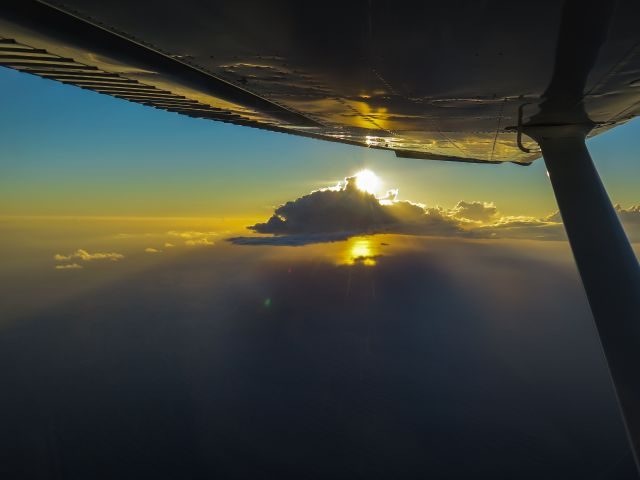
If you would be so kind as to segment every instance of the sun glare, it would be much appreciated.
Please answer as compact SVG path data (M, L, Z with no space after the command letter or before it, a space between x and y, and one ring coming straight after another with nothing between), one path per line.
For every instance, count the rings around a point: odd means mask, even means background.
M366 170L362 170L356 174L356 187L361 190L371 194L374 194L377 190L380 184L380 180L375 173L370 170L364 169Z

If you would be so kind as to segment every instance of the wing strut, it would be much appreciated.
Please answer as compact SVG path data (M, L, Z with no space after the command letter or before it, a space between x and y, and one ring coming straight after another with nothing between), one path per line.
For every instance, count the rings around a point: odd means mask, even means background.
M597 172L585 144L586 135L592 127L587 124L547 126L540 125L525 127L525 132L539 143L578 269L585 289L620 406L636 463L640 471L640 266Z

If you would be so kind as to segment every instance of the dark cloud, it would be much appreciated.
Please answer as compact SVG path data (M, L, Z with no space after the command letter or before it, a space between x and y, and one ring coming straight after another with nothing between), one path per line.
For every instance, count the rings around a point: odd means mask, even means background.
M265 223L259 223L248 228L260 233L283 234L299 234L339 232L352 230L359 231L380 230L393 225L396 221L389 208L385 208L375 196L360 190L356 186L356 180L354 176L346 179L344 185L336 188L319 190L284 204L276 209L274 215ZM420 215L416 210L415 215Z
M284 246L301 246L310 244L342 241L359 234L357 232L348 231L346 232L324 233L310 234L300 234L273 236L239 237L228 238L228 241L238 245L261 245Z
M358 189L355 177L347 177L344 182L336 187L318 190L278 207L268 222L256 224L248 228L258 233L281 235L303 235L334 234L339 233L348 236L366 233L403 233L441 235L447 236L454 235L466 236L470 233L460 225L460 221L441 208L429 208L407 201L397 200L397 191L391 190L382 198ZM252 243L237 237L234 243Z
M266 222L247 227L257 233L273 235L257 237L236 237L229 240L233 243L247 245L301 245L342 240L355 235L382 233L394 233L431 236L489 238L504 236L525 237L528 230L536 229L535 238L550 234L554 239L559 236L554 230L541 227L561 225L556 222L529 217L500 217L497 207L493 203L474 201L460 201L452 210L436 206L426 206L409 201L398 199L398 190L390 190L381 198L356 188L356 177L347 177L345 181L334 187L318 190L280 206Z
M490 222L495 220L498 215L498 211L496 207L493 203L479 202L470 202L460 201L452 210L452 214L457 218L471 220L469 221Z

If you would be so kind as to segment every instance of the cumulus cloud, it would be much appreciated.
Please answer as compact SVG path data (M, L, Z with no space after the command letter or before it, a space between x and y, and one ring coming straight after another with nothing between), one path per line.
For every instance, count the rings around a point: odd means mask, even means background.
M405 200L398 200L398 189L389 190L385 195L379 197L356 188L356 177L349 177L336 186L314 191L297 199L279 206L268 220L248 227L251 231L272 236L236 237L228 240L234 243L248 245L301 245L312 243L337 241L361 234L393 233L432 236L454 236L470 238L501 238L547 240L565 240L566 236L561 217L558 211L542 217L515 215L503 216L493 202L460 200L454 207L449 209L438 206L429 206ZM640 204L626 208L616 205L616 210L632 239L640 238Z
M175 247L175 245L169 242L165 242L164 245L165 248L170 248Z
M498 216L498 211L496 206L492 203L474 201L474 202L459 201L457 205L450 211L451 215L462 220L485 223L494 221Z
M435 235L465 235L470 233L461 227L460 222L439 207L428 208L408 201L397 200L397 191L389 191L382 199L357 188L355 177L349 177L336 188L318 190L278 207L271 218L264 223L258 223L248 228L258 233L266 233L278 235L324 234L342 232L375 233L429 233Z
M61 270L80 269L81 269L85 268L83 266L77 263L73 263L69 264L63 264L55 265L54 269Z
M509 236L515 238L525 238L555 240L566 239L566 234L562 222L560 211L556 211L540 219L536 219L529 217L502 217L494 227L501 230L501 236ZM620 204L616 204L615 209L627 234L631 240L635 242L640 241L640 205L633 205L628 208L623 208Z
M147 247L149 248L145 248L144 252L153 254L156 253L160 253L163 251L152 247Z
M619 216L621 220L624 224L635 226L640 226L640 204L636 205L633 205L626 209L619 204L615 204L615 209Z
M67 255L59 254L54 254L54 260L59 261L68 261L74 259L85 261L104 260L118 261L124 258L124 255L114 252L99 252L91 253L86 250L82 249L78 249L72 253Z

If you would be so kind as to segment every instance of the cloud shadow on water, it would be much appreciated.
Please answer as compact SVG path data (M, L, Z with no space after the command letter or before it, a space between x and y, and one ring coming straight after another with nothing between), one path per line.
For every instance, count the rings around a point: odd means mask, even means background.
M346 240L354 236L362 235L362 232L352 231L345 232L306 234L300 234L269 236L257 236L235 237L226 240L236 245L247 245L292 246L301 246L322 243L328 243L342 241Z

